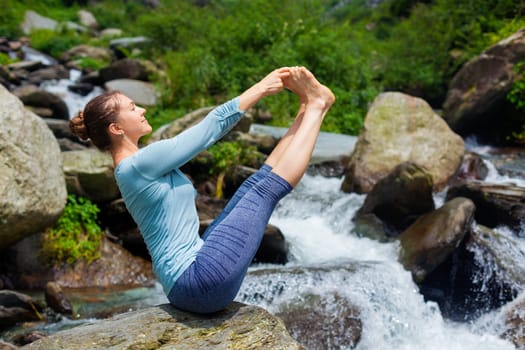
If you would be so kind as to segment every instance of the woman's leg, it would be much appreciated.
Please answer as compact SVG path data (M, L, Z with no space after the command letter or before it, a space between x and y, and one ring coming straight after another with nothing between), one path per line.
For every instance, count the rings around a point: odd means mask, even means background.
M267 223L278 201L292 190L291 185L277 174L270 172L266 177L251 188L239 201L231 211L208 235L194 261L177 280L167 297L173 305L184 310L200 313L211 313L222 309L226 306L235 298L250 264L260 244Z
M268 157L263 165L257 172L246 179L236 191L225 207L217 217L213 221L203 234L201 239L206 240L209 234L231 211L237 204L240 199L245 195L247 191L266 176L281 157L284 151L289 144L295 133L301 124L306 105L306 101L300 101L300 106L294 121L283 137L281 139Z
M279 158L276 157L272 172L276 173L286 180L294 187L295 187L304 174L309 163L320 129L324 117L335 100L335 96L328 88L317 81L313 74L303 67L291 69L291 74L284 85L299 95L302 101L306 101L306 106L300 122L293 134L288 140L288 144L282 148Z

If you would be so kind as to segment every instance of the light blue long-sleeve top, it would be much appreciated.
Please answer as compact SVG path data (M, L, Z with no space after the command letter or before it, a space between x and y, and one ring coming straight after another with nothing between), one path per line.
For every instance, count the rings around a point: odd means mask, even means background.
M115 169L115 177L127 208L137 224L143 236L153 262L153 270L167 295L177 279L194 260L197 252L203 243L198 233L199 221L195 202L196 192L190 180L178 169L183 165L205 149L209 147L226 134L240 119L245 112L239 109L239 96L219 106L210 112L202 121L172 138L155 142L141 149L133 155L122 160Z

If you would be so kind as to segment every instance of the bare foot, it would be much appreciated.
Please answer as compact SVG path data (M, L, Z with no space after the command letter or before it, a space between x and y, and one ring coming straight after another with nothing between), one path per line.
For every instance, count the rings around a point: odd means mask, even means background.
M329 88L321 84L310 71L303 67L292 67L290 71L290 76L286 78L284 83L286 87L298 95L302 101L310 105L314 104L324 109L328 109L335 101L335 97Z

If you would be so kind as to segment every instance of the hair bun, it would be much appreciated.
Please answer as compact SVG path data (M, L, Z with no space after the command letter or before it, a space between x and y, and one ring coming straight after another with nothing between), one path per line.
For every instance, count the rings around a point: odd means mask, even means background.
M79 114L70 120L69 125L71 132L81 139L85 141L89 139L89 137L86 126L85 127L84 121L83 112L79 112Z

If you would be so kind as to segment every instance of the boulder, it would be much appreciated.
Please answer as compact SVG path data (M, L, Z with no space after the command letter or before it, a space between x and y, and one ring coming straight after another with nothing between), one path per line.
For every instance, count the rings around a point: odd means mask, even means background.
M53 118L69 120L69 110L65 102L58 96L52 93L46 91L33 85L27 85L13 90L13 94L17 96L24 104L33 107L48 108L53 111Z
M404 162L411 162L423 168L431 175L435 190L443 189L459 167L464 151L464 144L462 138L452 132L443 119L433 112L431 108L424 100L404 94L395 92L381 93L375 100L365 119L363 129L358 139L348 165L342 186L342 190L346 192L368 193L378 181L387 175L398 165Z
M152 106L156 105L159 97L159 93L156 90L153 84L138 80L132 79L114 79L116 80L107 81L104 85L106 90L111 91L118 91L125 95L134 101L136 104L146 106Z
M368 215L374 215L382 221L386 236L396 236L410 225L421 215L434 210L434 203L432 195L432 178L421 168L415 164L406 162L399 165L388 175L384 178L378 181L366 198L364 204L356 213L354 220L358 225L360 217Z
M525 349L525 331L524 333L525 325L525 293L521 293L512 304L506 307L505 322L505 326L504 330L501 335L504 338L510 341L515 344L517 349Z
M453 130L463 135L474 133L489 134L493 137L501 138L511 130L518 130L521 125L515 125L517 121L511 121L515 110L506 97L515 81L520 78L519 73L514 69L516 64L525 60L525 28L524 28L486 50L478 56L465 63L451 81L450 87L443 105L443 116Z
M300 294L295 298L280 306L276 315L282 319L293 338L309 349L320 349L320 343L331 349L354 349L360 341L363 327L358 307L350 303L348 299L340 297L336 291L322 296L314 294ZM330 343L326 343L326 339L331 339Z
M29 296L18 292L7 290L0 290L0 329L4 329L13 326L18 323L28 321L42 320L41 314L42 308Z
M150 76L155 73L152 68L152 65L147 63L148 62L135 59L122 59L114 62L110 65L106 67L99 70L99 74L103 82L107 82L112 80L123 79L130 79L135 80L148 81Z
M65 295L61 287L55 282L47 282L45 289L45 299L47 306L54 310L56 312L67 315L71 315L73 312L73 308L70 302Z
M43 120L27 110L20 101L2 86L0 86L0 162L0 240L0 250L28 236L40 231L53 224L61 213L65 206L67 193L63 174L59 147L55 138Z
M468 231L473 221L475 208L474 203L468 199L464 198L457 198L445 203L442 207L421 217L398 237L401 244L399 260L407 270L411 271L413 277L416 282L421 282L431 272L438 266L447 259L450 254L458 247Z
M74 60L80 58L90 58L104 62L109 62L111 59L111 53L108 49L104 48L98 47L83 44L74 47L61 54L60 59L62 62L66 62Z
M139 257L134 256L121 246L104 238L101 243L100 258L89 264L83 261L79 261L72 266L67 265L51 266L38 254L42 245L42 235L35 235L18 243L7 251L4 264L8 266L11 280L15 288L31 290L38 289L44 289L48 282L52 281L62 288L90 288L133 287L152 286L156 280L152 271L151 262Z
M24 21L21 25L21 28L24 34L29 34L33 30L38 30L42 29L55 30L58 24L58 22L50 18L45 17L39 14L34 11L28 10L25 14Z
M84 26L93 30L95 30L99 29L99 25L96 19L92 13L86 10L81 9L83 10L79 10L77 14L79 19L80 24Z
M84 150L62 152L63 170L65 176L68 193L85 197L96 203L101 202L107 202L116 199L121 196L113 174L114 168L113 160L109 154L100 151L96 149L86 149Z
M507 230L497 231L481 225L476 225L472 231L469 239L467 242L467 249L476 253L477 258L480 265L490 266L493 271L495 283L499 283L503 282L512 289L517 290L523 290L525 287L525 267L522 262L523 251L520 249L521 245L521 238ZM486 291L494 289L487 283Z
M106 320L58 332L44 339L39 340L23 347L22 349L38 349L47 350L51 348L58 349L78 350L85 349L151 349L174 348L182 350L187 349L254 349L304 349L301 345L291 338L282 321L261 308L232 302L225 310L206 316L192 314L180 311L167 304L148 308L115 316Z
M469 181L474 180L483 180L487 177L489 170L487 166L484 162L480 155L472 152L466 152L463 158L460 166L454 177L450 182L449 185L456 185L460 183Z
M29 74L27 78L29 83L39 85L43 82L47 80L52 80L69 79L69 70L62 65L55 65L53 66L39 69L34 71Z
M475 218L478 223L492 228L501 225L505 225L517 230L521 229L525 215L525 188L512 184L499 184L476 181L471 182L458 185L450 188L447 192L446 199L448 200L457 197L464 197L468 198L474 202L476 206L476 214Z
M163 139L171 138L199 121L212 111L214 107L203 107L192 112L182 117L175 120L169 124L163 126L155 131L149 139L150 143Z

